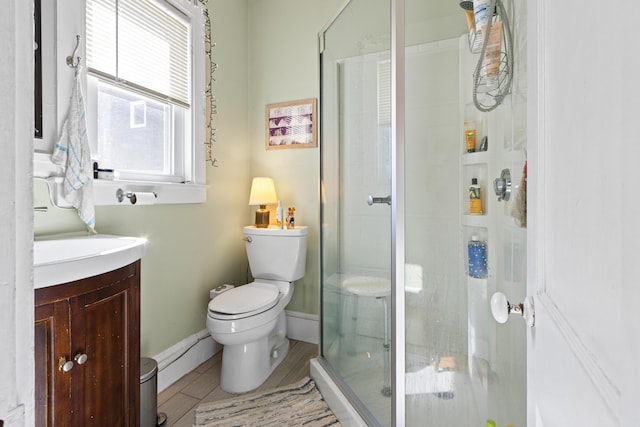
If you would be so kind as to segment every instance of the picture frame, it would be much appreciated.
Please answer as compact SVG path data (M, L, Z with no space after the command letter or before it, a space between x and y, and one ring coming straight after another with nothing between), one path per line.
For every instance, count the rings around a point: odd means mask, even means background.
M300 100L270 104L266 105L265 110L266 134L266 150L273 150L295 148L308 148L317 147L317 100L313 98Z

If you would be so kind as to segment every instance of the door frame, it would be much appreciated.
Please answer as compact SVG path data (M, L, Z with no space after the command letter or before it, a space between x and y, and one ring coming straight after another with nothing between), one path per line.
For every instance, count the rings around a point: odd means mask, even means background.
M0 44L10 59L0 64L1 74L0 86L3 101L0 107L0 138L8 143L4 145L5 153L0 159L0 195L4 202L0 204L0 255L0 340L6 344L6 353L10 357L0 368L0 376L3 380L3 385L0 389L0 418L8 425L25 426L34 425L34 397L35 365L33 350L34 339L33 274L32 242L33 236L33 196L32 191L33 161L33 118L34 104L33 97L23 94L33 94L34 68L33 37L33 1L9 0L7 5L10 12L0 16L0 28L4 29Z
M394 424L399 420L406 420L405 387L406 354L405 350L406 336L404 274L405 276L405 188L404 171L405 135L404 131L405 107L405 0L391 0L391 334L393 338L391 344L391 357L392 417Z

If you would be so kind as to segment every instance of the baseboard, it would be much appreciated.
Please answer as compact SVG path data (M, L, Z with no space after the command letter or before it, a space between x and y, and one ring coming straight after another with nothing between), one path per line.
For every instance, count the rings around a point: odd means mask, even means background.
M204 329L197 333L184 339L153 357L158 362L158 371L157 384L158 392L162 391L207 360L222 349L222 345L216 342L211 338L208 330Z
M212 339L207 328L177 343L153 357L158 364L158 372L157 383L159 393L220 351L223 346ZM287 329L287 334L289 338L314 344L319 344L319 316L293 311L286 311Z
M287 325L287 335L289 338L314 344L319 344L319 316L293 311L285 310Z
M310 376L315 382L323 398L332 411L344 427L367 427L366 423L358 413L349 403L347 398L335 384L329 375L316 358L310 360Z

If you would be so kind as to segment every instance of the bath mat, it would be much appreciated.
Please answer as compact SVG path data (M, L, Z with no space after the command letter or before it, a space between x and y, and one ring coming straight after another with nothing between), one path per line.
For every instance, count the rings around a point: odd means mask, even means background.
M272 427L293 426L316 427L337 427L341 425L322 397L313 380L306 376L301 382L261 392L239 395L233 398L221 401L204 403L195 408L195 427Z

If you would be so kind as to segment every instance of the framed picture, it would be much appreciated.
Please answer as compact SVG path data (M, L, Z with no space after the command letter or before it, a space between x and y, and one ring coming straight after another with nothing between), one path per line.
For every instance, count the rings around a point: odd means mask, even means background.
M266 115L266 150L294 148L300 148L317 147L317 104L316 99L306 99L302 100L266 105L265 111Z

